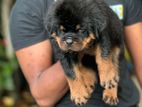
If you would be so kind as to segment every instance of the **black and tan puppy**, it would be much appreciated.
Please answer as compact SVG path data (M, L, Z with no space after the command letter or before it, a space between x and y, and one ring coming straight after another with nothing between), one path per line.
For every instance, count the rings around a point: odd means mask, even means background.
M56 54L58 58L61 62L65 72L68 82L70 89L71 95L71 99L77 104L81 105L86 103L90 97L94 89L95 85L97 81L96 76L96 72L98 72L100 81L100 85L104 88L103 95L103 99L105 103L112 105L116 105L118 102L117 91L119 79L119 66L121 59L123 56L123 33L121 24L119 20L109 7L105 4L103 0L56 0L51 7L48 12L46 19L46 27L50 34L52 38L56 41L52 45L56 48L57 54Z

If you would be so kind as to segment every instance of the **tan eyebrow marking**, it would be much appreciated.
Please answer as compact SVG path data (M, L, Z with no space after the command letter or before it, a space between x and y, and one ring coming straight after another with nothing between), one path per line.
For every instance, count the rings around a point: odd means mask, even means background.
M81 27L79 24L76 26L76 30L79 30Z
M85 38L82 43L84 47L87 47L90 42L95 39L95 35L92 33L91 32L88 36L88 37Z
M60 30L62 31L66 30L65 29L63 25L60 25Z

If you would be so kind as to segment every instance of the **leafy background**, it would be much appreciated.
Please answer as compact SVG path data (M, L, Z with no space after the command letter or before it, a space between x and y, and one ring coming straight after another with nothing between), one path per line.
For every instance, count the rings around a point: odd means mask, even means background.
M15 1L16 0L0 0L0 107L29 107L36 106L34 101L29 91L26 80L25 79L18 64L17 60L12 49L12 48L9 37L9 28L8 30L9 15L12 7Z

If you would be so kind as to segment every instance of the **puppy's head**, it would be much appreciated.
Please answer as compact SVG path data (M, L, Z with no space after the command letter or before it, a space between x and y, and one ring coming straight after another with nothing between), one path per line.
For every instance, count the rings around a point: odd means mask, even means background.
M59 29L57 29L57 32L53 32L51 35L57 42L60 48L64 51L74 51L76 52L81 51L88 47L93 41L95 38L93 34L93 33L90 32L86 29L81 29L80 25L77 25L72 28L71 27L68 31L68 27L64 27L64 25L60 25Z
M81 0L58 0L55 4L51 6L47 15L47 29L50 33L50 34L57 42L60 48L64 51L74 51L76 52L81 51L88 47L97 37L98 36L96 32L94 34L94 28L92 23L93 23L88 14L89 9L88 11L85 3ZM83 3L85 4L82 4Z

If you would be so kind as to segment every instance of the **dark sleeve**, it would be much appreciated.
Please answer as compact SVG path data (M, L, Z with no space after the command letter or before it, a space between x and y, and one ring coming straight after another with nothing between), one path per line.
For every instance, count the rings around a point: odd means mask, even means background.
M11 12L10 19L10 32L12 43L14 50L16 50L32 45L36 43L38 43L48 38L48 36L44 28L44 24L43 8L44 0L17 0L17 1L14 6Z
M142 22L142 1L140 0L124 0L125 2L124 3L126 11L125 12L125 18L124 23L126 26L129 25L139 22Z

